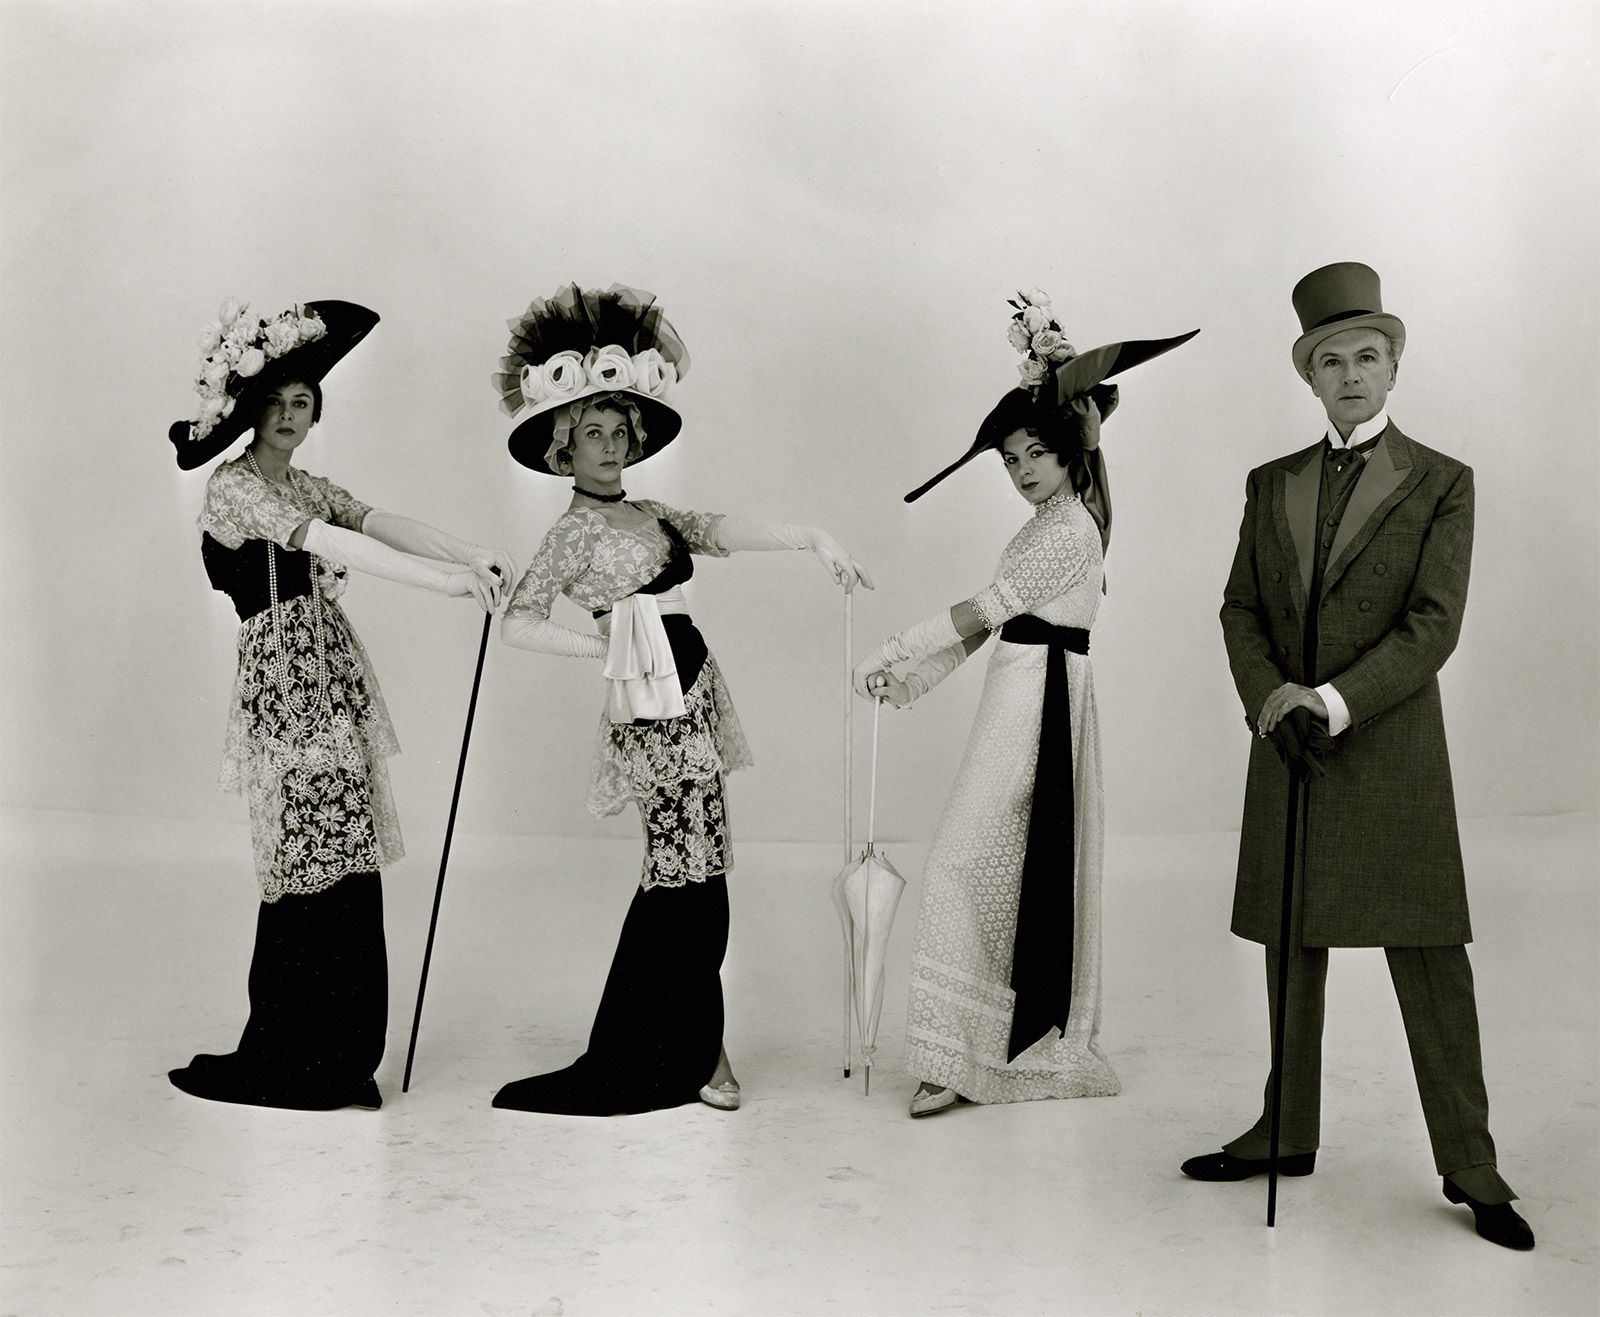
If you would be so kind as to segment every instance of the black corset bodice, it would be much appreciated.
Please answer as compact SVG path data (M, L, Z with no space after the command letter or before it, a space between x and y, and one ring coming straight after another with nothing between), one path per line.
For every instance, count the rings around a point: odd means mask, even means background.
M229 549L208 533L202 533L201 555L213 588L229 595L242 622L268 609L272 601L269 583L269 555L275 555L279 602L312 593L312 555L304 552L287 552L269 540L247 539L236 549Z

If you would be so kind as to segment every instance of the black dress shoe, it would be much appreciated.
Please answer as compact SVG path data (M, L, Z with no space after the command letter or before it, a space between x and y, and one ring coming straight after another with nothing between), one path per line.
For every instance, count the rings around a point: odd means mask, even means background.
M1227 1182L1240 1181L1269 1172L1270 1159L1243 1159L1223 1151L1191 1158L1182 1163L1180 1170L1190 1178L1211 1182ZM1278 1157L1279 1174L1285 1176L1307 1176L1314 1172L1316 1152Z
M1509 1203L1485 1204L1468 1195L1446 1177L1442 1182L1444 1195L1450 1202L1469 1206L1474 1214L1477 1233L1484 1238L1505 1247L1524 1251L1533 1249L1535 1245L1534 1235L1524 1218Z

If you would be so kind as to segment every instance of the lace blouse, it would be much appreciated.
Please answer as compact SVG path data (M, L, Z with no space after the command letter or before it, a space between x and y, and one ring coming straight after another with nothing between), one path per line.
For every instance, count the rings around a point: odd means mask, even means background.
M655 523L625 528L613 527L596 508L570 508L547 533L512 595L505 614L509 617L548 619L556 595L563 594L589 613L605 609L658 576L673 551L666 534ZM635 500L629 504L674 525L694 554L726 557L729 551L715 538L720 514L678 511L653 500Z
M242 457L220 465L208 480L198 528L230 549L237 549L247 539L270 540L289 550L289 536L302 524L313 517L342 528L359 532L371 508L331 481L290 466L285 487L256 477Z
M994 581L969 600L989 631L997 631L1006 620L1024 613L1033 613L1054 624L1089 627L1097 610L1103 559L1098 529L1078 494L1067 487L1034 508L1034 514L1005 547Z

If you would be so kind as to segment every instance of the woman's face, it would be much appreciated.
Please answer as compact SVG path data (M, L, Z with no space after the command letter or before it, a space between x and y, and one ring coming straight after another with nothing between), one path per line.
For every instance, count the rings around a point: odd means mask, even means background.
M620 488L621 478L631 439L631 428L628 415L612 406L587 406L572 431L573 441L569 451L572 474L578 486L599 493L611 493Z
M305 439L313 423L315 397L310 387L301 382L289 382L267 395L255 422L256 442L286 455L291 454Z
M1068 473L1058 455L1050 450L1034 435L1023 429L1017 429L1001 443L1000 452L1011 481L1023 498L1033 505L1041 504L1060 490L1068 479Z

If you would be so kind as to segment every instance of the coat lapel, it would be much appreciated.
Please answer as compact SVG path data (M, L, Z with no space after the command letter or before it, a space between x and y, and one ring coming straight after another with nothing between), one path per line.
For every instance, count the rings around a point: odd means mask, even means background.
M1279 537L1285 551L1297 564L1300 587L1297 600L1303 615L1309 594L1314 566L1314 536L1321 476L1321 457L1323 445L1320 441L1300 456L1299 466L1285 469L1282 496L1277 500L1276 518Z
M1322 586L1324 595L1342 574L1348 564L1366 543L1389 510L1403 496L1402 485L1407 492L1421 474L1415 467L1410 443L1391 422L1370 455L1347 505L1331 548Z

